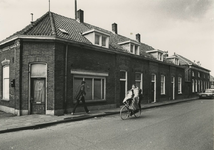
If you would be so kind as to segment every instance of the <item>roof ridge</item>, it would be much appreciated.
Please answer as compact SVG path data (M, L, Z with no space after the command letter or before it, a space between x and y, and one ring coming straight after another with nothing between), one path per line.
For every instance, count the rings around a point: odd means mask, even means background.
M56 36L56 30L55 25L54 18L52 14L53 13L49 11L49 14L51 27L52 32L50 33L55 36Z
M29 25L29 29L28 26L23 29L23 34L25 34L30 31L30 30L44 19L48 14L48 13L47 11L44 15L39 18L34 22L30 24Z

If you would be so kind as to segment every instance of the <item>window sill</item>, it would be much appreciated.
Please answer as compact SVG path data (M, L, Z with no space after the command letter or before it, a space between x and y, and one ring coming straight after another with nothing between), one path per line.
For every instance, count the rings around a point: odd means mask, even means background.
M1 101L11 101L8 99L1 99Z
M105 102L107 100L85 100L86 103L90 103L99 102Z

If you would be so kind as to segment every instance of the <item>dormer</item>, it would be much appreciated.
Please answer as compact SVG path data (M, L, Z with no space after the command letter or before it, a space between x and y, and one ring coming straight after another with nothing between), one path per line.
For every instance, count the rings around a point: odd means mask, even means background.
M110 35L107 33L105 33L101 31L94 29L87 31L82 34L85 38L86 38L94 45L95 45L102 47L109 48L109 39Z
M140 44L134 41L129 41L131 40L123 42L117 43L124 48L126 50L131 53L136 55L140 55Z
M164 53L166 52L156 49L154 50L152 50L145 52L151 55L155 58L160 61L163 61Z
M174 56L167 57L166 59L170 61L176 65L179 65L179 61L178 57L177 57L173 55Z

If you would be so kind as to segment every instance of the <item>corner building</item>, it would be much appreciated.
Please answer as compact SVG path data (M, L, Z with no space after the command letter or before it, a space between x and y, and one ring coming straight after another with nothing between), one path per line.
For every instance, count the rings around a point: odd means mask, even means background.
M86 81L86 102L90 110L99 110L118 107L121 105L126 93L131 87L133 83L142 89L143 95L142 103L149 103L186 98L194 95L190 94L186 89L185 74L185 66L181 66L178 62L173 60L178 60L177 56L172 58L167 56L167 52L155 49L148 45L141 43L140 34L136 34L136 40L131 39L118 34L117 23L112 23L112 31L102 29L84 22L83 11L79 10L77 19L68 18L52 12L48 12L38 19L20 31L0 42L0 60L1 64L0 73L0 110L20 115L37 114L42 114L61 115L66 113L70 113L75 103L74 95L82 80ZM76 111L84 111L80 106Z

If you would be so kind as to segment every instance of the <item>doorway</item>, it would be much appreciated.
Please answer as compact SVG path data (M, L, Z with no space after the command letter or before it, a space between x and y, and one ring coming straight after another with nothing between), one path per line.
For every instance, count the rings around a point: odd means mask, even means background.
M47 82L47 65L45 64L30 64L29 67L29 71L30 75L29 76L29 107L28 105L29 113L32 114L46 114L47 106Z
M171 88L172 86L171 90L172 88L171 95L171 99L174 100L175 98L175 77L172 76L171 79Z
M45 79L43 78L39 79L41 78L35 78L31 79L31 99L30 103L31 107L31 114L45 114L45 105L46 97L45 94L46 96L45 86L46 88L45 83Z
M154 103L156 102L156 75L154 74L152 74L151 79L151 102Z

